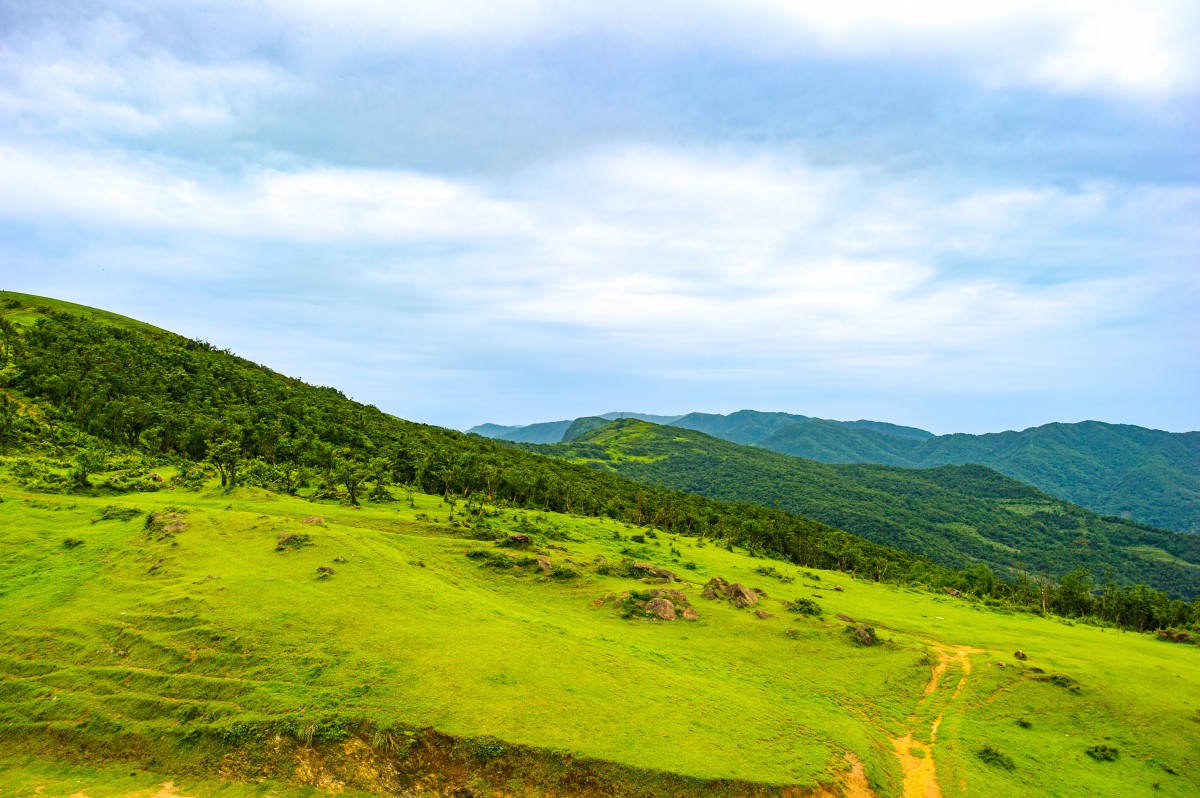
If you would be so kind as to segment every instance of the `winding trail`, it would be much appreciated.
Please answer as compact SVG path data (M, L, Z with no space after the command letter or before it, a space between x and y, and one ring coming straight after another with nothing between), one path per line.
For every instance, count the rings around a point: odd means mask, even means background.
M903 770L903 798L941 798L941 792L937 777L934 753L938 730L946 711L962 713L954 707L968 681L972 669L971 654L985 653L985 650L961 646L948 646L926 641L937 654L938 662L933 666L930 679L923 692L922 698L909 716L909 731L905 736L892 739L893 748ZM915 733L918 713L928 704L938 702L937 692L941 681L952 664L957 666L961 674L952 694L929 728L927 740Z

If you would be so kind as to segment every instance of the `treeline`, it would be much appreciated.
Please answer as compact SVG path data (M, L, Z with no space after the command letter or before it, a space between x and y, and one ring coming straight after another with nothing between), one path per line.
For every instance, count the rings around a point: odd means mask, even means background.
M179 461L186 470L211 466L227 487L248 483L287 493L348 500L390 500L389 486L404 486L427 493L532 509L607 517L676 534L705 537L807 567L846 571L881 581L951 588L992 601L1071 615L1083 605L1067 602L1072 583L1035 579L1008 583L985 569L955 571L920 556L880 545L797 514L752 504L726 503L680 491L641 484L612 474L445 429L404 421L349 399L337 390L311 386L211 346L166 332L96 321L83 316L40 307L37 321L31 327L3 326L3 361L0 365L0 450L25 454L39 452L75 464L67 489L83 488L107 456L124 452ZM1133 613L1124 605L1105 619L1133 628L1188 625L1200 621L1196 607L1141 587L1113 589L1141 609Z

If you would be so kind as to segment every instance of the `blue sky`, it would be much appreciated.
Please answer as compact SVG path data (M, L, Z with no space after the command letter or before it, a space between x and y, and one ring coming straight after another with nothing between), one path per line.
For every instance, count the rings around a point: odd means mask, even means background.
M872 418L945 431L981 432L1090 418L1181 431L1200 427L1200 6L1187 2L1048 0L986 3L849 1L475 2L17 2L0 6L0 286L104 307L198 338L413 420L463 428L482 422L523 423L618 410L669 413L757 408L844 419Z

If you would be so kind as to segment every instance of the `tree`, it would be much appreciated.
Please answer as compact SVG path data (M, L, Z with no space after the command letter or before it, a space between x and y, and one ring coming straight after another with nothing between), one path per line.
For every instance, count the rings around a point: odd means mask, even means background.
M103 469L105 462L102 453L95 449L89 447L80 450L75 456L75 466L70 473L70 479L76 487L85 488L92 486L87 476Z
M342 484L346 489L350 504L359 506L358 494L363 482L367 479L369 472L358 463L353 461L337 461L334 471L337 483Z
M6 392L2 392L0 396L0 451L4 451L9 437L16 423L19 403Z
M237 485L237 470L241 454L241 446L230 439L225 439L210 447L208 451L208 459L217 467L221 481L221 486L231 490Z

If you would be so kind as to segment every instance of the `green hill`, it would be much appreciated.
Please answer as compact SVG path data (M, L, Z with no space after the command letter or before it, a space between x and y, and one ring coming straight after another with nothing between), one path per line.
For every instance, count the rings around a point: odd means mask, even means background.
M743 410L728 415L695 413L665 421L648 420L702 432L718 438L830 464L870 463L911 468L932 468L945 465L981 464L1102 515L1113 515L1167 529L1192 533L1200 532L1200 432L1176 433L1091 421L1072 424L1049 424L1024 430L979 435L959 434L936 436L924 430L870 420L836 421L786 413ZM544 434L515 438L494 425L483 425L472 430L484 436L535 443L558 443L558 426ZM570 422L558 422L565 432Z
M1200 432L1170 433L1138 427L1089 421L1072 424L1050 424L1021 431L979 435L953 434L922 440L907 439L866 430L852 431L826 424L799 424L782 428L754 443L773 451L826 462L870 462L911 467L933 467L950 464L979 463L1102 514L1116 515L1183 532L1200 533Z
M650 796L910 796L936 789L945 796L1192 795L1200 788L1194 729L1200 710L1199 648L1120 628L1154 630L1181 641L1200 628L1200 609L1139 586L1089 597L1071 579L1037 586L1046 609L1096 624L1047 617L1013 586L991 584L787 511L697 497L448 430L407 422L191 339L87 308L0 291L0 794L69 798L255 798L322 795L463 798Z
M1096 515L981 466L950 466L920 470L871 465L829 465L735 444L694 432L633 421L619 421L581 436L569 444L542 447L539 451L612 471L643 482L689 491L727 501L753 502L799 513L886 545L917 553L957 569L983 564L1011 579L1023 572L1059 576L1084 567L1099 579L1108 571L1118 583L1146 583L1188 600L1200 592L1200 538Z

